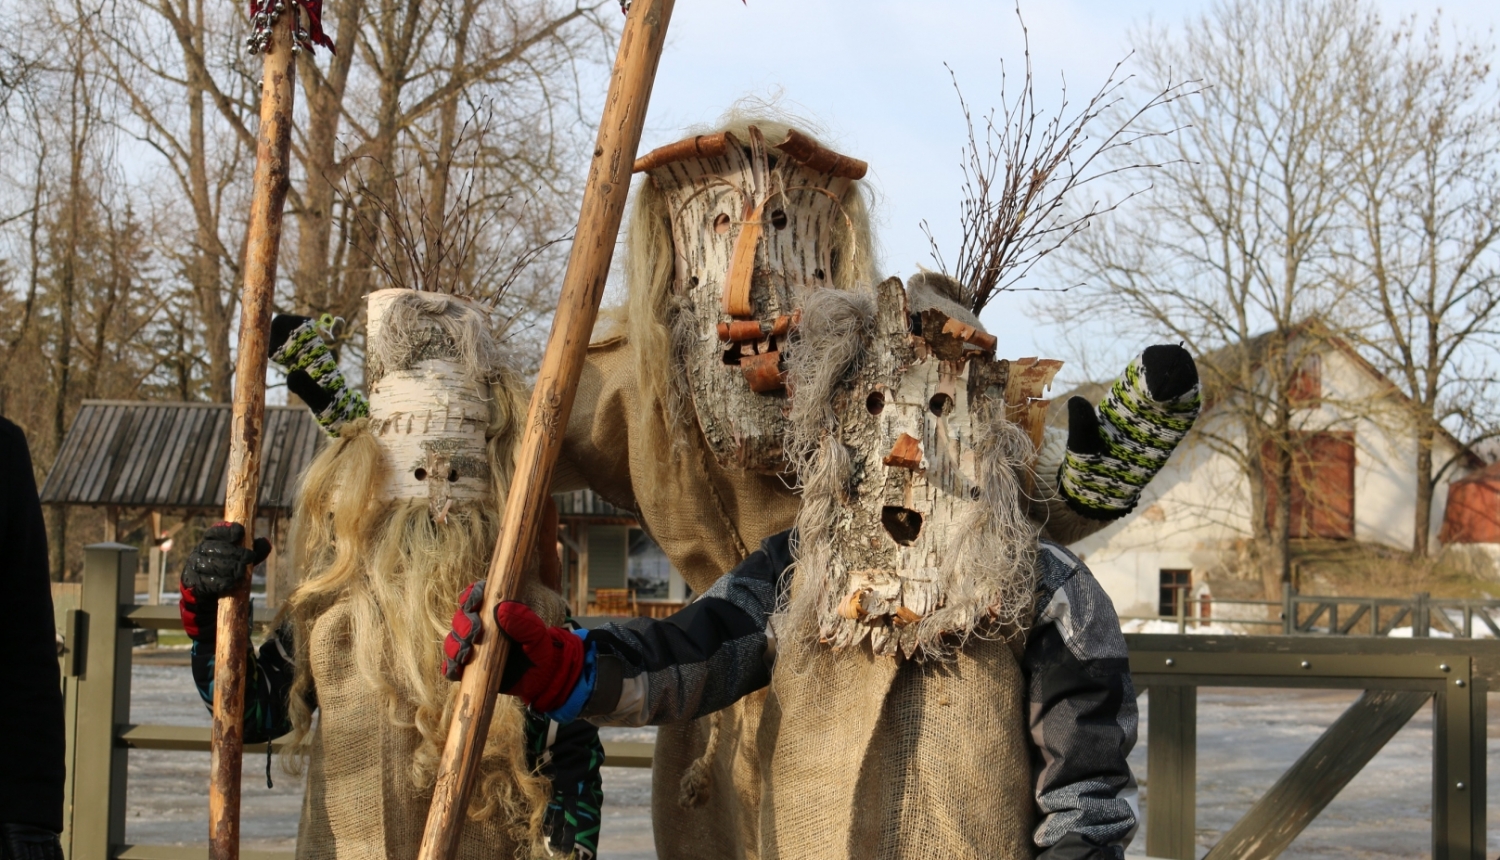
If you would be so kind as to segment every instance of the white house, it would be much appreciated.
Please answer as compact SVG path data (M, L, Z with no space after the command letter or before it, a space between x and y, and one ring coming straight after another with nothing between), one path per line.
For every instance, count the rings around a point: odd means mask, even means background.
M1400 428L1401 395L1381 374L1344 343L1334 338L1293 344L1307 353L1296 384L1299 406L1294 417L1301 443L1293 453L1293 465L1303 479L1293 491L1292 538L1342 539L1410 549L1413 541L1413 501L1416 489L1414 437ZM1229 456L1212 449L1204 433L1233 435L1233 415L1210 404L1130 515L1075 545L1123 615L1171 614L1179 595L1198 588L1206 575L1233 566L1239 548L1250 537L1251 497L1247 476ZM1444 516L1448 485L1483 464L1468 454L1435 489L1428 536L1435 548ZM1441 466L1463 450L1454 438L1441 433L1434 449L1434 462ZM1090 386L1079 392L1096 403L1103 386ZM1067 396L1054 400L1054 410L1062 406Z

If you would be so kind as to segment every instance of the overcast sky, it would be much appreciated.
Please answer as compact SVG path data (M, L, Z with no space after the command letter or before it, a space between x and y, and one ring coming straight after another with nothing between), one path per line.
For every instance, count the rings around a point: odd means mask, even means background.
M918 264L932 265L920 223L925 218L950 258L957 239L956 217L961 179L957 164L966 129L944 63L952 67L976 113L998 103L1000 62L1019 64L1021 35L1012 0L753 0L684 0L678 1L650 107L642 151L678 139L687 126L712 121L739 97L780 95L786 108L818 120L826 140L839 151L867 160L877 200L877 228L884 274L910 275ZM1052 0L1024 4L1039 98L1054 99L1064 73L1075 97L1090 95L1131 48L1130 34L1146 23L1172 27L1212 9L1212 0ZM1500 20L1500 5L1491 0L1380 0L1376 4L1388 21L1415 14L1427 20L1441 8L1446 24L1471 38L1487 39ZM1052 332L1037 328L1024 317L1032 293L997 298L984 315L1011 357L1039 352L1067 358Z

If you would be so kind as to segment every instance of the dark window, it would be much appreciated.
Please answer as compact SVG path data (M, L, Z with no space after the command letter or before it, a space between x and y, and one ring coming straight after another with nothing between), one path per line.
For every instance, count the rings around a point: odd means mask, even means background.
M1159 574L1159 615L1164 616L1176 616L1178 602L1186 599L1187 593L1190 587L1191 569L1160 569Z

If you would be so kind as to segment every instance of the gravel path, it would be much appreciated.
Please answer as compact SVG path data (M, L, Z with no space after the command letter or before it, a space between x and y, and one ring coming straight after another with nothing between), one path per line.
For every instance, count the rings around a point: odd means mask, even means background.
M1354 699L1356 693L1336 691L1210 689L1199 692L1199 857ZM1420 712L1284 854L1285 858L1403 860L1430 856L1431 707ZM208 761L206 754L141 751L130 753L127 841L134 844L186 844L206 842ZM245 849L292 850L300 811L301 781L273 767L274 788L266 789L264 752L250 751L245 766L242 831ZM650 830L650 773L645 769L605 768L606 807L600 860L653 860ZM132 722L208 726L208 717L192 687L186 666L138 665L133 670ZM1500 845L1500 695L1490 696L1489 855ZM1149 808L1150 779L1146 767L1146 699L1142 697L1142 741L1130 758L1142 782L1142 806ZM605 729L605 739L648 741L655 735L652 729ZM1144 851L1143 834L1132 847Z

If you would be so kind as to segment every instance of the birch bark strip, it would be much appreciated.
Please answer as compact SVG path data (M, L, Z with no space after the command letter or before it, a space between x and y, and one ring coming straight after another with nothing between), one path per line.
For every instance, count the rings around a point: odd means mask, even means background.
M633 164L674 0L635 0L630 8L616 60L585 189L583 203L554 322L530 404L495 554L491 561L481 621L484 631L462 680L418 858L422 860L450 860L456 851L505 661L507 641L495 627L493 607L517 594L526 563L533 550L549 489L551 473L557 459L597 314L626 202Z
M224 520L245 524L247 546L252 540L258 498L268 342L284 204L289 182L289 149L294 98L294 62L291 50L294 14L282 14L274 26L270 52L265 53L255 174L248 230L235 380ZM240 586L218 603L211 760L209 857L213 860L237 860L239 854L240 804L246 652L248 648L249 571Z

